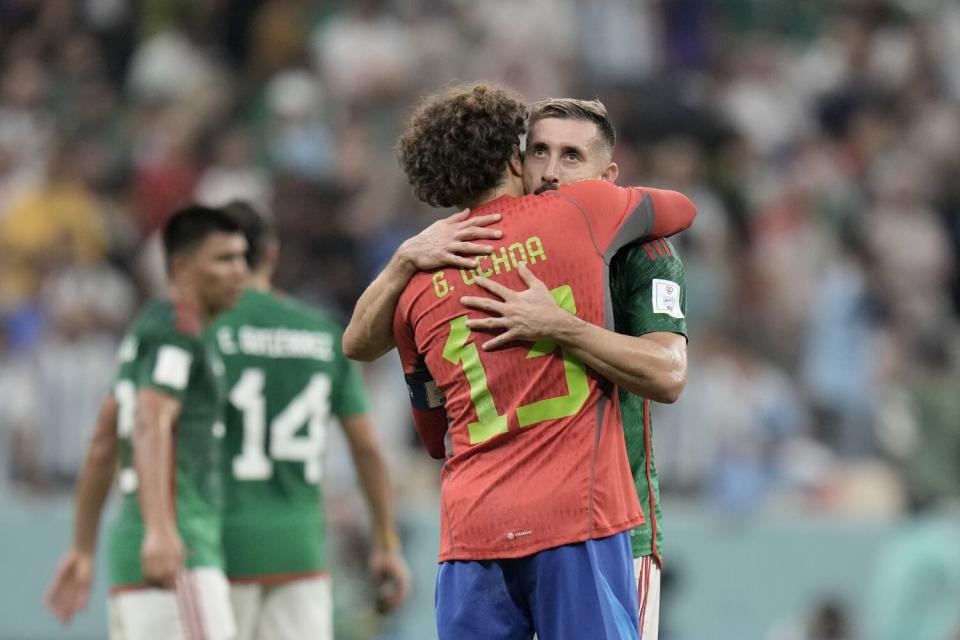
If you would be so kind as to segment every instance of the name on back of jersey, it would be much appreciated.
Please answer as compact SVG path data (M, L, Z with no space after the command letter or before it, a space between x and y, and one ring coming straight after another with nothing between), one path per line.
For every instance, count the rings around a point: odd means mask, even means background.
M477 267L472 269L459 269L463 283L468 286L474 286L478 276L491 278L518 268L519 264L531 265L547 259L546 251L541 240L538 236L531 236L523 242L517 242L496 248L490 254L476 256ZM443 298L456 287L452 284L448 283L445 271L441 269L433 274L434 291L438 298Z
M331 333L287 328L266 328L244 325L237 328L231 327L221 327L217 333L217 340L221 352L227 355L239 354L272 358L294 358L332 361L334 357L334 337Z

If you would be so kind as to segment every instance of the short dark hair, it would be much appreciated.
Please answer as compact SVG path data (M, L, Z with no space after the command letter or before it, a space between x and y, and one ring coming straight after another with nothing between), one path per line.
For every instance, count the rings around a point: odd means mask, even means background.
M175 211L164 226L162 233L163 242L168 268L173 257L191 251L204 242L208 236L215 232L232 233L243 233L240 225L229 213L220 209L196 205L191 205Z
M526 129L527 110L520 96L512 90L483 83L456 86L424 98L411 116L399 141L399 159L416 196L433 207L461 206L470 204L502 183L506 166Z
M272 220L245 201L235 200L224 206L225 210L234 218L241 228L248 244L246 260L250 269L256 269L261 263L269 241L277 238L276 230Z
M534 103L531 108L528 125L531 130L537 121L550 118L578 120L592 122L597 126L601 139L612 153L616 140L616 132L603 103L598 100L586 100L571 98L551 98Z

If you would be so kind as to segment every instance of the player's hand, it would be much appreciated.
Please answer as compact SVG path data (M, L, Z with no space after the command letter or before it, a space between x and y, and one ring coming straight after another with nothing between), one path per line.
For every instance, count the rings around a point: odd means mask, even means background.
M476 240L495 240L501 238L503 234L501 230L487 227L501 220L501 214L495 213L468 219L470 209L465 209L448 217L435 222L420 233L404 242L398 250L401 257L409 262L419 271L428 271L446 267L472 268L476 267L475 259L468 256L489 254L494 250L491 245L474 242Z
M76 549L71 549L59 565L53 580L44 597L45 606L62 624L68 624L74 616L85 608L88 601L92 583L94 570L94 561L91 554L82 552Z
M376 608L379 613L388 613L400 605L406 598L409 592L411 580L409 570L403 557L399 550L375 546L370 555L369 562L369 569L375 585L376 593Z
M554 339L561 329L573 316L556 303L546 285L521 263L518 268L519 274L528 288L518 292L486 278L478 277L475 283L501 299L500 301L486 297L464 296L460 301L465 307L490 313L492 317L466 320L466 326L472 330L504 331L481 346L485 350L493 350L512 342L536 342L542 339Z
M164 531L152 531L148 530L145 534L141 549L141 558L143 573L147 582L166 588L173 588L177 575L184 568L185 554L182 541L176 530Z

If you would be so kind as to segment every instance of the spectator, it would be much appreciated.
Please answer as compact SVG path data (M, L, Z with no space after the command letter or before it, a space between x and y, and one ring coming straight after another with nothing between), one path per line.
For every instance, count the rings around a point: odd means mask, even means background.
M31 449L37 454L35 467L42 481L64 489L72 487L84 457L91 427L95 422L100 402L114 374L120 332L132 316L135 302L134 292L124 276L105 263L70 266L48 277L41 294L44 309L50 319L47 330L32 354L30 372L35 430Z
M95 264L105 256L107 236L95 196L81 180L78 149L69 142L62 142L51 156L45 180L32 189L26 190L12 202L7 215L0 220L0 252L5 253L8 267L0 280L2 295L14 305L30 299L37 294L43 274L60 263L76 261L81 264Z
M234 200L246 201L261 211L269 210L272 200L272 187L269 175L254 163L252 138L245 129L235 126L227 128L214 139L214 155L212 164L207 167L201 175L195 190L194 198L197 202L210 206L222 206Z

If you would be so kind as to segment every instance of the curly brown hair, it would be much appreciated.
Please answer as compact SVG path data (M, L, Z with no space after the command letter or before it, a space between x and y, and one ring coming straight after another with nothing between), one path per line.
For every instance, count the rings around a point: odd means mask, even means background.
M416 108L399 140L399 159L416 196L433 207L465 206L475 204L480 197L498 187L503 181L507 164L526 129L527 109L519 95L511 90L483 83L456 86L424 98Z

